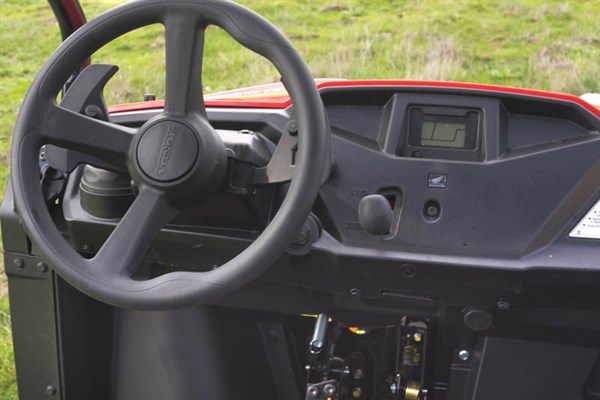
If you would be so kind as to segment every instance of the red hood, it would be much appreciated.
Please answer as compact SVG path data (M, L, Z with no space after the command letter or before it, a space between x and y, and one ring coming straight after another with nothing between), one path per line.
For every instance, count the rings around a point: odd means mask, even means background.
M315 82L318 89L348 87L418 87L447 88L522 95L547 98L566 101L578 104L600 118L600 105L595 106L574 95L493 85L455 82L432 81L394 80L354 80L332 79L316 79ZM282 83L272 83L205 95L205 102L208 107L268 108L284 109L290 106L292 102ZM164 107L164 100L150 101L109 106L110 113L155 109L160 109Z

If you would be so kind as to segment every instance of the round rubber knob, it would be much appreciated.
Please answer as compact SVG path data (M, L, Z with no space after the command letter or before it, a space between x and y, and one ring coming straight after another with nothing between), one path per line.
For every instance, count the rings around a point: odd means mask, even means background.
M393 219L393 210L388 200L383 195L368 195L361 199L358 210L360 223L365 231L372 235L386 235L390 231Z

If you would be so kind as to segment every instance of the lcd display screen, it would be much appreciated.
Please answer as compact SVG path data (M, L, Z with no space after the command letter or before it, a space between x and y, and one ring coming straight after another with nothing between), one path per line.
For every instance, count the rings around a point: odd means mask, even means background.
M479 132L478 126L479 114L476 110L458 108L444 107L412 107L410 110L410 116L408 138L408 145L414 148L432 148L448 149L449 151L460 150L473 150L477 147Z
M444 147L455 148L465 148L466 129L466 125L464 124L451 123L439 121L426 121L422 124L420 145L425 146Z

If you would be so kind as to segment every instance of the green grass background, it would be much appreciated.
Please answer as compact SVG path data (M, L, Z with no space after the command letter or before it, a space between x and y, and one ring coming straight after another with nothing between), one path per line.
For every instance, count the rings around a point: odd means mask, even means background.
M274 23L291 39L307 62L315 77L426 79L489 83L572 93L600 92L600 0L580 1L484 1L350 0L242 0L245 4ZM8 152L15 118L24 95L35 74L61 41L57 25L47 3L41 0L0 0L0 193L4 192L8 174ZM107 86L106 97L109 104L141 100L144 93L153 92L161 99L164 95L164 39L162 26L152 26L126 35L98 52L93 58L94 62L118 64L121 70ZM254 84L278 81L279 75L266 61L242 48L220 30L211 28L206 37L203 84L207 93ZM8 304L4 275L0 272L0 399L17 399ZM113 0L81 0L89 19L122 2Z

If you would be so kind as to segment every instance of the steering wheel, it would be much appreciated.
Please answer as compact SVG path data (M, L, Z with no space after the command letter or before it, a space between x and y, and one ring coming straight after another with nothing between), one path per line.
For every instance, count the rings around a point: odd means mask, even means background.
M163 309L198 304L214 300L248 283L269 267L285 250L304 222L316 197L327 158L328 137L323 106L306 64L285 36L266 20L250 10L232 2L220 0L138 0L114 8L86 24L65 40L47 61L32 83L22 106L14 132L11 157L12 181L15 205L26 231L45 259L62 278L81 291L98 300L120 307L142 309ZM258 238L242 252L225 264L208 272L172 272L147 280L133 280L132 275L159 230L182 210L217 190L225 175L226 155L224 144L207 119L203 98L201 77L205 28L210 24L219 26L245 47L265 57L277 68L293 101L299 132L295 175L280 209ZM93 119L58 106L56 100L58 93L73 71L97 49L129 31L154 23L164 24L166 34L166 94L164 111L137 130ZM138 196L94 258L86 259L74 250L62 236L50 216L41 191L38 164L39 149L46 143L92 155L129 174L139 190Z

